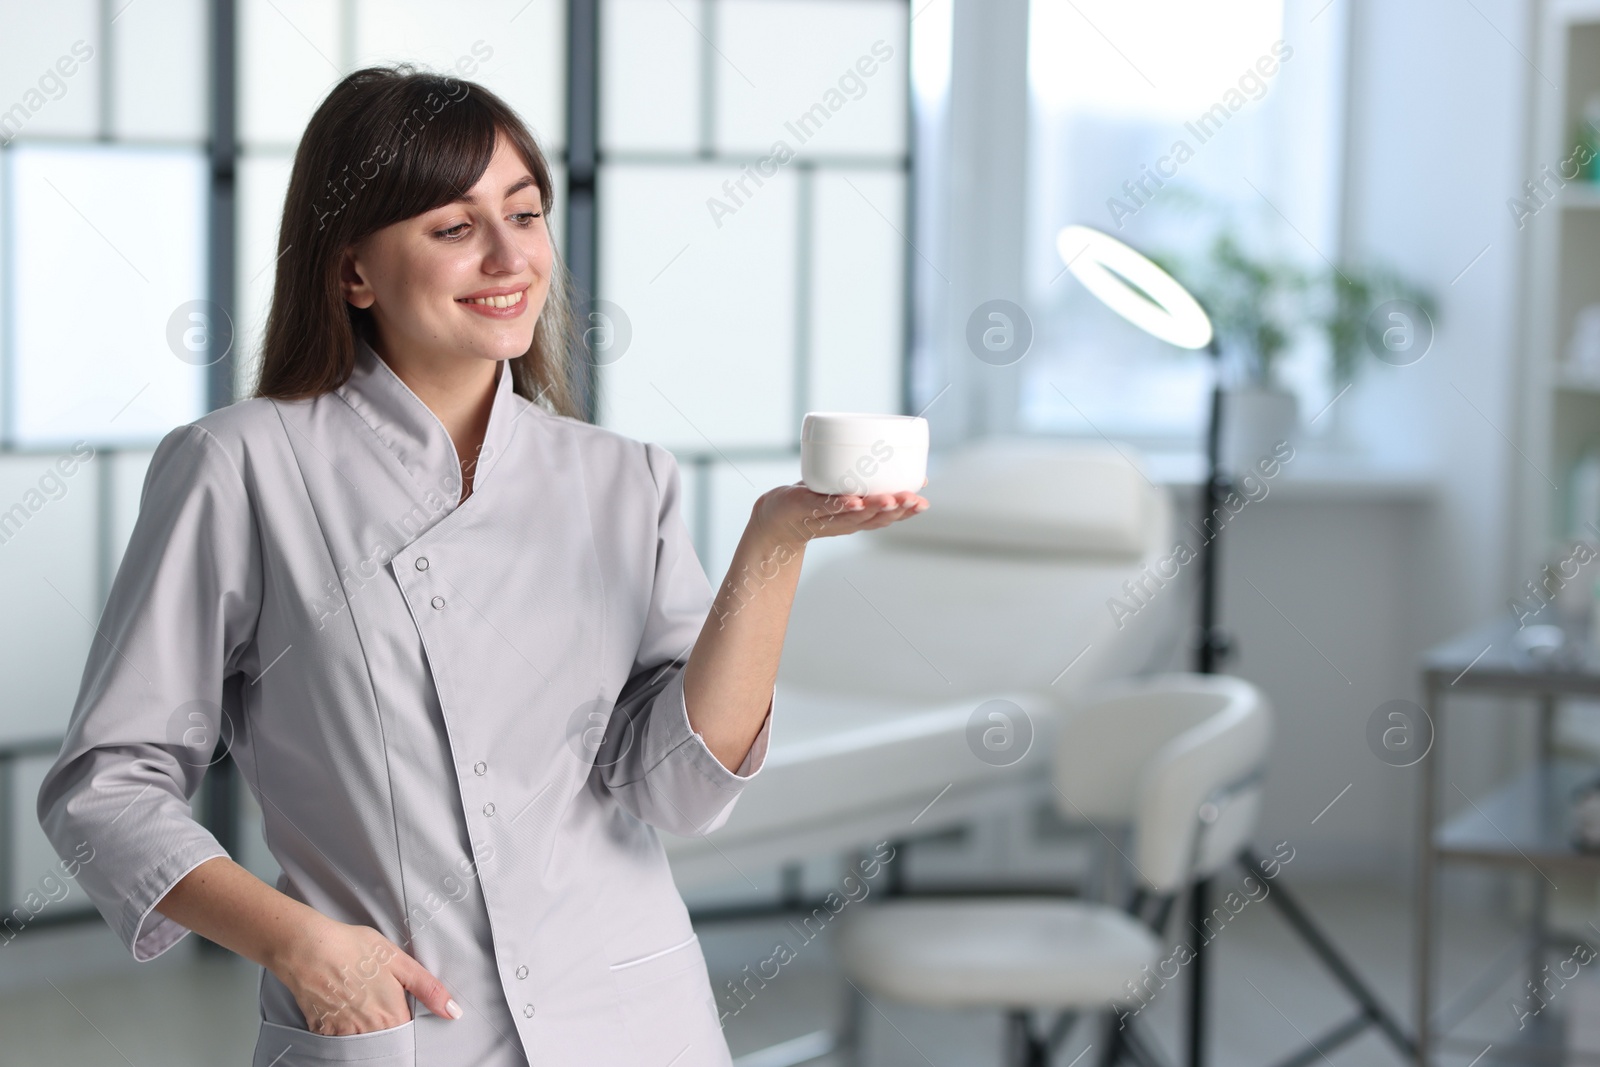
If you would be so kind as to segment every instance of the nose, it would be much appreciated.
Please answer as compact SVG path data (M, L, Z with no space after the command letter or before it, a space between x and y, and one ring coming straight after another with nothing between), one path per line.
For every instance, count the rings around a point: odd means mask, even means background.
M490 228L488 245L485 251L485 273L521 274L527 270L530 262L528 254L524 251L518 239L520 235L503 219Z

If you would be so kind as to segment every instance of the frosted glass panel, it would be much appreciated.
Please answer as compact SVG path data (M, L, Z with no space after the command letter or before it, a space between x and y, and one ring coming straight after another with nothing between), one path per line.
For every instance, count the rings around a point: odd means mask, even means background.
M546 159L551 169L551 177L556 200L554 211L549 214L546 220L554 247L564 255L566 234L565 225L568 213L567 200L567 171L563 164L551 156L547 149Z
M483 0L470 4L442 4L432 0L357 0L357 66L405 60L484 85L513 107L533 129L546 153L559 151L565 140L566 78L565 4L556 0Z
M702 534L699 524L700 499L706 490L704 483L706 476L688 452L675 453L679 465L682 493L681 510L686 525L695 543L697 554L704 548L700 541Z
M128 0L120 0L116 5L120 12L112 26L115 90L112 106L112 124L116 136L203 140L207 133L209 93L208 63L209 49L209 6L200 0L162 0L161 4L135 3L122 6Z
M339 67L341 48L339 25L340 4L322 0L240 0L240 138L247 143L297 144L309 117L344 73Z
M8 740L56 736L65 730L100 610L94 537L99 459L87 448L75 456L69 447L58 452L0 457L0 588L7 590L8 610L0 615L0 676L6 679L6 699L0 702L0 738Z
M52 758L41 757L18 761L12 798L15 867L8 903L18 907L31 891L50 901L47 913L53 917L75 912L97 915L83 888L63 876L61 860L44 834L35 814L36 797Z
M111 469L110 509L105 518L108 534L108 564L106 573L114 575L120 564L137 519L144 481L152 455L151 450L135 450L122 452L102 452L95 462L107 463Z
M146 441L199 416L204 410L205 368L179 358L169 341L169 326L184 304L205 298L204 232L207 168L198 152L89 146L69 147L31 145L11 151L13 263L28 265L10 279L15 393L11 401L17 443L47 445L83 438L93 441Z
M257 380L261 345L275 280L279 230L292 162L288 155L250 155L240 161L238 171L238 222L237 279L239 298L236 331L239 359L236 365L236 395L247 396Z
M712 466L710 480L712 487L711 547L702 563L715 591L726 577L735 550L749 520L751 509L760 495L775 487L797 481L800 477L800 462L798 455L791 459L767 460L737 460L730 464L720 462Z
M814 176L813 196L814 240L811 277L812 313L809 407L813 410L900 412L905 239L905 179L901 171L823 169Z
M619 359L600 368L600 421L631 436L694 450L729 446L786 444L795 439L794 390L796 180L792 173L777 172L717 228L705 204L737 171L725 165L643 167L613 165L600 170L600 296L620 306L631 323L631 343Z
M905 151L907 61L906 4L897 0L721 0L718 10L716 42L723 55L716 60L716 139L718 150L768 152L779 139L795 154L844 153L894 156Z
M700 106L700 60L705 3L694 0L605 0L601 8L601 45L600 128L602 149L693 152L699 148Z
M237 854L233 858L243 866L269 885L275 884L282 869L265 844L262 811L252 791L246 787L238 790L240 805L240 829Z
M98 104L102 66L96 2L92 0L54 0L47 4L6 0L0 4L0 110L0 144L15 138L42 135L95 136L98 132Z
M7 266L12 253L11 238L11 223L5 206L11 203L9 192L11 180L11 168L5 156L0 154L0 354L4 354L10 319L10 310L7 304L11 291L9 286ZM10 412L10 382L6 381L7 375L0 373L0 444L3 444L3 436L8 416L2 413Z

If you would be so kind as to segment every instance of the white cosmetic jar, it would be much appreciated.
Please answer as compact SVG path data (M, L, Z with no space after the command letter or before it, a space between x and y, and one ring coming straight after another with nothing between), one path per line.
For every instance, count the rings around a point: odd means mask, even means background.
M803 418L800 443L802 482L813 491L824 495L892 493L922 490L926 471L929 442L928 422L924 417L843 412L809 412Z

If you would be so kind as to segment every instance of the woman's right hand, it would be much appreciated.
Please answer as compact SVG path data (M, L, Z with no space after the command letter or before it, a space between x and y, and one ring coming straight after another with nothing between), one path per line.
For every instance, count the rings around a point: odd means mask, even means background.
M405 993L409 991L435 1015L455 1019L463 1014L438 978L374 928L342 923L319 914L277 950L267 967L292 992L311 1032L326 1036L356 1035L398 1026L412 1019Z

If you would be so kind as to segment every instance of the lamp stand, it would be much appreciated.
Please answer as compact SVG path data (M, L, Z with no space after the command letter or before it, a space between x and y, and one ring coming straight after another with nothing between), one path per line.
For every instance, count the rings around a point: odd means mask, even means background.
M1213 385L1206 437L1206 476L1201 501L1199 560L1200 566L1199 637L1195 652L1195 672L1213 675L1231 650L1231 640L1217 624L1217 558L1213 542L1222 533L1220 524L1207 536L1207 523L1217 513L1229 484L1221 464L1222 382L1220 347L1214 336L1207 346L1213 369ZM1188 1067L1203 1067L1206 1030L1207 955L1203 937L1194 943L1189 985L1188 1024ZM1190 890L1190 926L1202 931L1209 909L1210 879L1196 879Z
M1279 883L1268 898L1307 946L1359 1006L1358 1013L1282 1061L1278 1067L1304 1067L1373 1026L1377 1028L1405 1060L1416 1057L1416 1043L1306 911ZM1195 671L1213 675L1234 650L1231 638L1217 623L1217 578L1215 542L1221 535L1222 523L1207 536L1206 522L1215 516L1233 483L1223 469L1220 451L1223 397L1220 351L1215 337L1207 347L1213 363L1214 379L1206 438L1206 477L1202 500L1199 555L1201 585L1198 608L1200 637L1195 648ZM1188 1067L1204 1067L1206 1035L1207 952L1203 935L1193 943L1187 1021ZM1191 886L1189 923L1196 932L1202 931L1209 912L1210 879L1199 879ZM1240 856L1241 865L1264 884L1270 878L1255 853L1248 848Z
M1202 497L1200 557L1199 642L1196 649L1195 670L1201 674L1213 674L1231 651L1231 640L1217 624L1216 554L1212 543L1221 532L1220 524L1210 537L1206 535L1206 523L1214 517L1232 483L1222 468L1220 449L1223 398L1220 349L1214 338L1207 346L1214 370L1214 379L1206 438L1206 478Z

